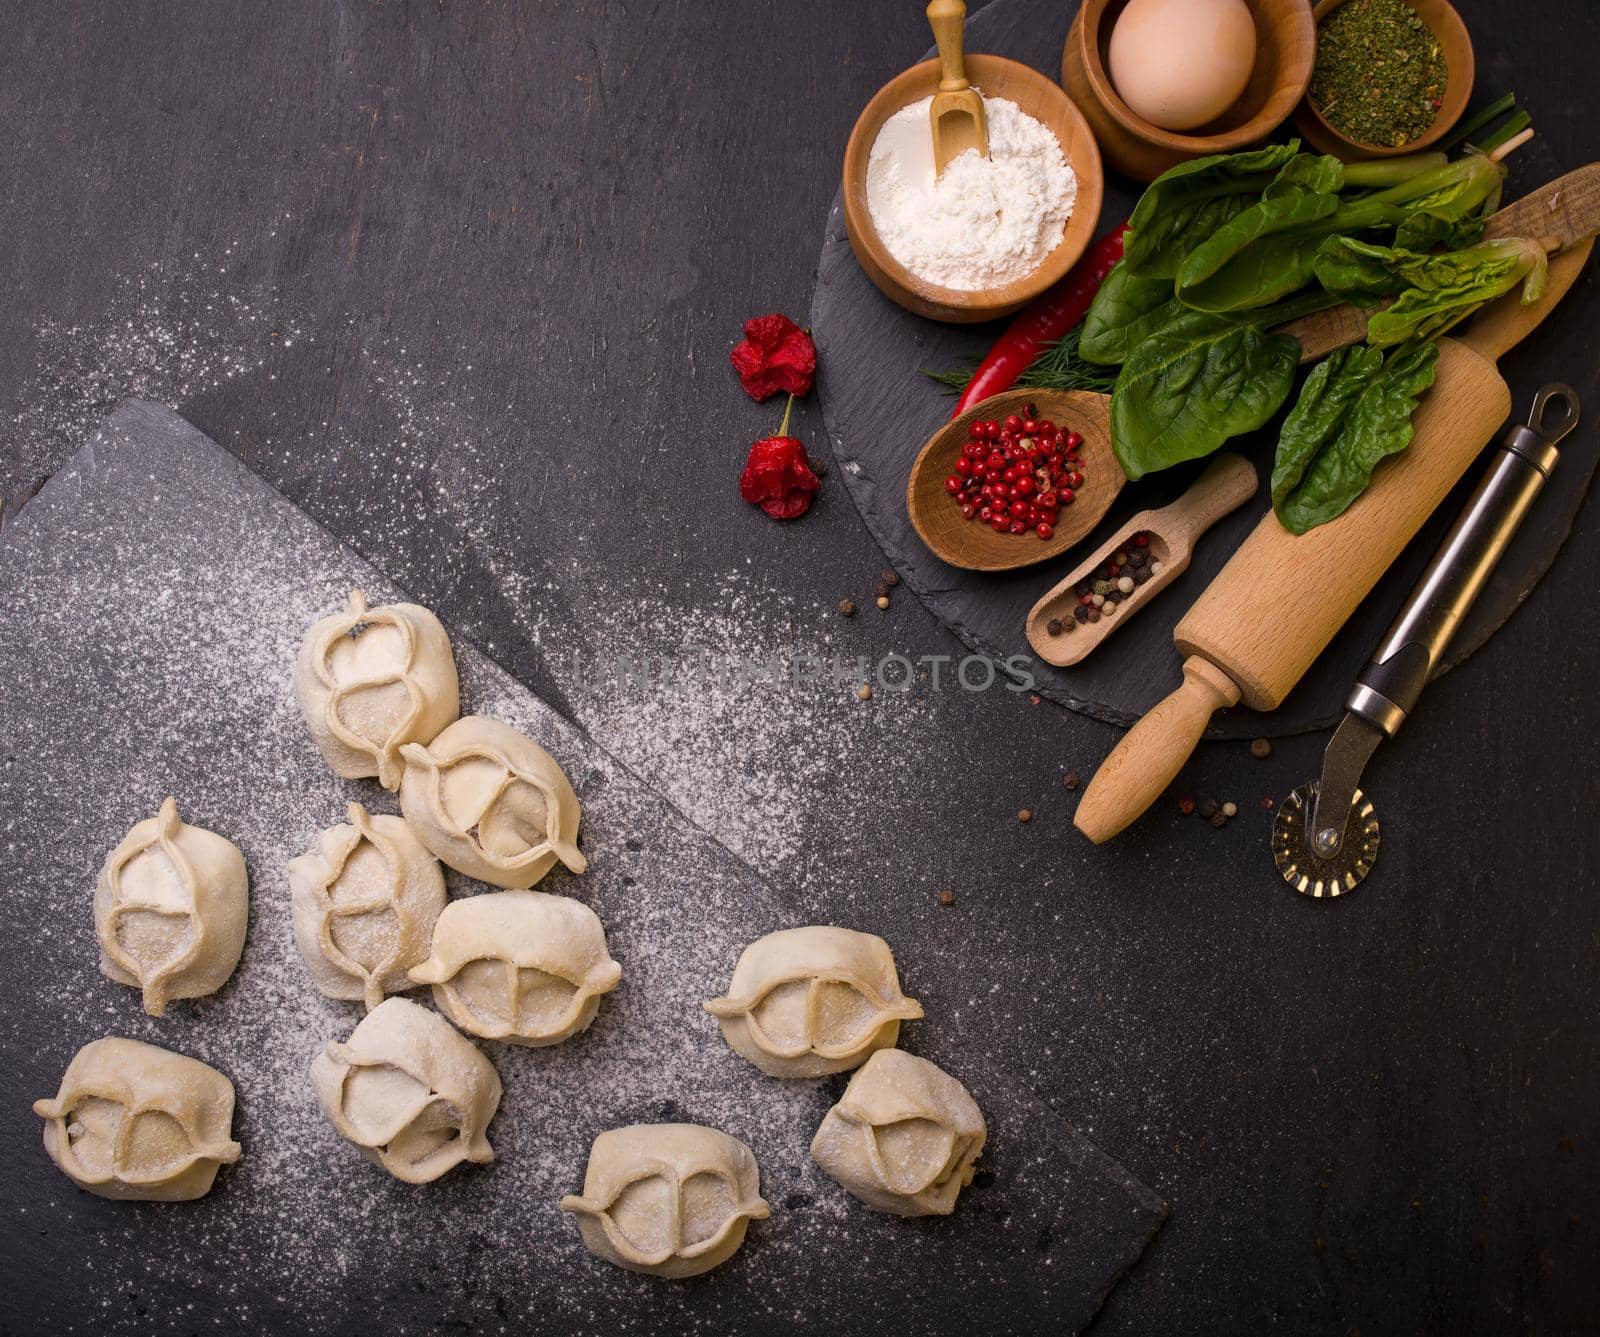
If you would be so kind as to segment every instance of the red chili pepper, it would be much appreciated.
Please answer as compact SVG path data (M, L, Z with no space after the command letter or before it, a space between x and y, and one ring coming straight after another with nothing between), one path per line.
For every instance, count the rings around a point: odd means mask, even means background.
M957 417L979 401L1011 387L1047 347L1058 340L1082 320L1100 287L1123 253L1123 240L1129 224L1124 223L1093 245L1069 272L1018 313L980 365L958 399L951 417Z

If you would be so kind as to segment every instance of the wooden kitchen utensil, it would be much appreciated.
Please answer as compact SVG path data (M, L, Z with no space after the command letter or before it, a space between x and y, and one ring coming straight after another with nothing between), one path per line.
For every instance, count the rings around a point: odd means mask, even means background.
M1577 280L1594 242L1591 235L1552 259L1548 287L1539 302L1524 307L1514 292L1477 315L1460 338L1442 338L1435 382L1419 408L1410 449L1385 462L1364 494L1342 516L1303 535L1290 534L1270 511L1175 628L1174 641L1185 658L1182 685L1134 726L1098 770L1075 813L1075 824L1097 844L1119 833L1164 791L1192 752L1214 711L1243 701L1257 711L1275 709L1503 423L1510 409L1510 392L1493 363L1542 319ZM1563 208L1562 179L1511 207L1551 221Z
M942 175L948 163L963 152L973 148L983 157L989 157L986 121L982 97L968 82L963 54L966 7L962 0L930 0L926 12L938 48L941 65L941 79L930 108L930 116L936 175Z
M1127 480L1112 450L1108 396L1092 392L1016 390L989 397L940 429L923 447L913 464L907 484L907 507L912 524L922 541L943 561L964 569L992 572L1024 566L1058 555L1084 538L1101 520ZM1051 538L1043 541L1034 534L1013 535L998 533L980 519L965 519L945 487L972 422L981 419L1003 420L1032 403L1042 418L1082 435L1083 482L1070 505L1062 506Z
M1217 521L1251 498L1258 486L1256 470L1244 457L1227 451L1214 457L1200 477L1175 501L1166 506L1137 513L1086 560L1042 597L1028 615L1025 634L1038 657L1056 666L1069 666L1079 662L1188 568L1196 540ZM1162 569L1111 606L1115 611L1092 622L1076 623L1074 611L1078 603L1077 584L1103 571L1115 553L1128 549L1139 533L1149 534L1146 560ZM1049 623L1058 618L1067 629L1057 635L1050 635Z

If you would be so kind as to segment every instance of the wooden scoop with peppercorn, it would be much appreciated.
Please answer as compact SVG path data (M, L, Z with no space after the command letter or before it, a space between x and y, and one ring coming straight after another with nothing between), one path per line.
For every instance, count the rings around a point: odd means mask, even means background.
M1491 217L1485 235L1535 237L1555 252L1542 298L1525 306L1514 292L1485 307L1457 337L1441 338L1435 381L1417 414L1410 448L1386 461L1373 475L1371 484L1340 516L1301 534L1290 533L1270 511L1174 629L1174 642L1185 657L1182 684L1131 729L1097 771L1074 815L1075 824L1097 844L1119 833L1161 795L1192 753L1215 711L1243 702L1256 711L1276 708L1506 420L1511 395L1494 362L1537 325L1581 275L1600 227L1600 164L1591 164L1551 183Z
M1048 663L1063 667L1077 664L1187 568L1198 536L1254 495L1258 484L1256 469L1241 455L1225 452L1214 457L1200 477L1177 500L1164 507L1142 511L1132 517L1093 554L1035 604L1026 622L1026 634L1036 654Z

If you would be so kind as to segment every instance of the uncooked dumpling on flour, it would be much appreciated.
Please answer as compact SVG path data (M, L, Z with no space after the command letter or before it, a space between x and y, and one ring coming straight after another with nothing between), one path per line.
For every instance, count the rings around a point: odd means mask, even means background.
M726 996L703 1004L718 1019L728 1046L769 1075L787 1078L811 1078L856 1068L875 1051L896 1045L901 1021L922 1018L921 1005L902 994L891 950L881 937L834 926L810 926L773 932L749 945L739 957Z
M961 1189L972 1182L975 1163L986 1141L986 1125L980 1110L964 1086L933 1063L893 1048L876 1052L852 1078L839 1102L830 1109L812 1142L811 1153L821 1168L858 1199L878 1210L904 1217L952 1213Z
M724 1132L698 1125L678 1123L628 1126L603 1132L593 1141L582 1196L566 1194L559 1203L562 1210L577 1214L583 1239L590 1252L624 1269L675 1279L700 1275L728 1260L742 1245L749 1220L768 1218L771 1209L759 1194L759 1170L749 1146Z
M404 744L429 742L460 713L458 677L448 637L438 619L427 608L403 602L369 609L361 590L351 590L346 610L318 620L307 632L300 649L295 676L296 697L312 737L335 773L345 779L375 777L391 792L399 785L403 769L399 751Z
M543 877L558 860L574 873L583 873L587 861L575 844L580 818L578 799L556 760L529 738L501 722L481 716L466 716L448 727L426 747L410 743L403 748L405 770L400 793L403 814L426 846L447 865L466 875L504 888L527 889Z
M244 856L232 842L213 832L181 822L174 798L166 798L156 817L136 823L105 861L97 885L94 907L101 971L111 980L142 989L145 1012L161 1017L169 1000L205 996L218 990L234 971L244 947L248 916L248 880Z
M446 890L442 868L399 816L369 814L360 803L348 805L349 822L324 829L312 850L288 862L294 937L318 991L329 998L364 1001L369 1011L377 1007L386 995L416 987L408 972L427 958L435 924L446 905Z
M344 1043L331 1042L312 1064L311 1078L321 1106L337 1132L398 1179L413 1184L432 1182L464 1160L487 1164L494 1156L485 1132L498 1107L502 1089L498 1074L487 1058L441 1016L404 998L391 997L367 1014Z
M535 1047L556 1044L586 1029L597 1015L601 995L617 986L622 968L609 956L602 924L593 911L575 899L519 889L479 895L453 901L440 916L433 934L431 959L410 972L413 982L432 984L435 1004L465 1031L482 1037Z
M189 1201L207 1194L221 1165L238 1161L242 1150L230 1133L236 1095L229 1078L199 1060L132 1039L109 1037L88 1043L73 1056L55 1097L34 1102L33 1111L45 1120L43 1142L53 1162L80 1187L105 1198L147 1201Z

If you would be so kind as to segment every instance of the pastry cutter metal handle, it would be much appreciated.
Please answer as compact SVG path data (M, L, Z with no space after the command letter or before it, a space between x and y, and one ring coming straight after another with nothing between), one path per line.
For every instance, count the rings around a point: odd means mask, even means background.
M1307 858L1326 861L1339 856L1364 767L1380 740L1394 736L1411 713L1459 627L1559 459L1558 443L1578 425L1579 401L1576 392L1564 384L1548 384L1538 392L1526 423L1513 426L1501 441L1489 467L1346 699L1347 714L1327 748L1311 819L1306 826Z

